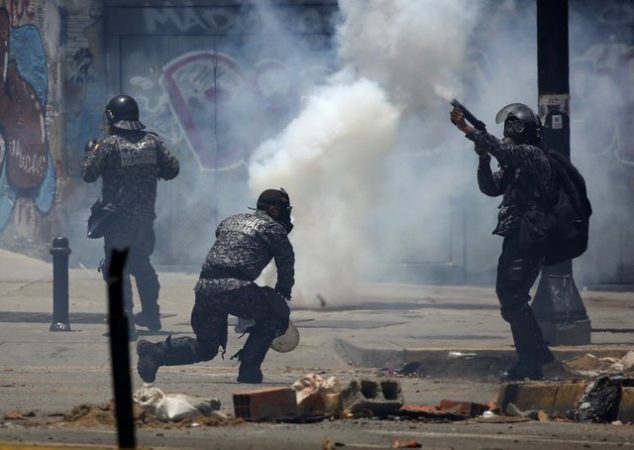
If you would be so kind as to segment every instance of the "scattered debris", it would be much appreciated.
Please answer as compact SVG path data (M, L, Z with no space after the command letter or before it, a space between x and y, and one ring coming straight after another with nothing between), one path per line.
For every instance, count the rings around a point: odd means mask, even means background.
M522 410L513 403L509 403L506 407L504 414L507 416L527 418L533 420L539 420L540 414L541 413L548 415L542 410Z
M477 403L446 400L441 400L440 405L421 405L405 404L399 410L399 415L412 418L420 418L454 420L462 420L480 416L492 409L487 405Z
M294 420L298 418L297 400L295 391L291 388L277 387L279 388L268 388L237 392L233 394L234 416L250 421L273 420L273 421Z
M595 378L602 375L619 374L629 374L634 375L634 351L630 351L621 358L605 357L600 358L590 353L563 362L564 368L574 376L586 378Z
M423 366L421 362L413 361L415 362L412 362L406 363L400 371L400 375L401 374L405 376L415 375L419 376L423 374Z
M355 380L350 382L341 392L341 403L343 412L345 417L349 417L366 416L370 417L375 416L382 417L399 410L404 403L400 383L394 380L387 380L375 381L367 379Z
M469 359L473 358L477 356L477 353L467 353L463 352L449 351L447 357L447 359L451 360L452 359Z
M7 413L6 413L4 417L4 420L24 420L31 417L35 417L35 413L34 411L30 411L25 413L23 413L19 411L11 411Z
M67 427L92 428L103 426L111 427L116 426L114 401L100 405L86 404L82 404L75 407L70 413L64 414L62 421L52 421L48 423L52 426ZM218 426L239 425L245 422L241 419L231 417L207 416L198 416L194 418L188 418L175 422L165 422L160 420L154 416L145 412L141 407L135 404L133 407L133 416L136 428L162 428L166 429L179 428L190 428L194 422L205 426Z
M220 400L213 398L201 398L185 394L166 394L161 390L155 387L148 387L144 386L135 392L133 396L134 402L143 409L144 412L153 416L162 421L180 421L186 418L201 416L217 416L223 418L227 418L224 414L219 412L220 406Z
M336 377L324 378L316 373L311 373L303 376L292 384L291 388L295 391L298 410L299 414L316 416L317 415L324 415L331 416L337 414L341 411L341 385Z
M422 444L414 440L403 440L395 439L392 445L393 450L394 449L407 448L422 448Z
M610 422L616 419L624 377L620 376L613 377L607 376L601 376L587 386L576 408L568 412L567 416L571 419L581 421Z

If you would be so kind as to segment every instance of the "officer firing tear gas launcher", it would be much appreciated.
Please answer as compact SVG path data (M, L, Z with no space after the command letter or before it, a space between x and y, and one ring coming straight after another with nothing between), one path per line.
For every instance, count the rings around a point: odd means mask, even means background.
M588 222L591 211L583 178L566 158L543 147L541 138L542 128L540 119L528 106L518 103L508 104L496 114L496 123L504 122L504 138L499 140L487 132L484 123L478 120L455 99L449 120L473 142L479 158L477 176L479 188L485 195L494 197L502 195L503 199L499 207L498 222L493 232L504 238L497 269L496 291L501 307L501 315L510 325L519 361L502 376L507 380L543 379L542 367L555 359L544 341L541 330L531 308L529 291L543 266L560 262L580 255L587 248ZM499 169L493 173L491 169L491 155L499 162Z

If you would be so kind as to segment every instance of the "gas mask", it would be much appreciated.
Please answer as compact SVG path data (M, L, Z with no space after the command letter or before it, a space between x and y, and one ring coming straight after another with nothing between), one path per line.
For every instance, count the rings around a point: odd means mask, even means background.
M504 122L504 136L512 141L516 144L528 144L539 145L541 138L541 122L539 118L528 106L518 103L513 103L506 106L499 111L496 116L496 123Z
M293 230L293 221L291 216L292 208L288 194L284 189L280 188L281 189L268 189L262 192L259 197L257 203L257 209L267 211L270 206L277 206L279 209L279 213L277 217L272 217L279 223L285 227L288 234Z
M294 227L292 215L291 216L292 208L291 204L279 202L280 211L280 215L276 220L283 225L286 229L287 233L291 234L290 233Z

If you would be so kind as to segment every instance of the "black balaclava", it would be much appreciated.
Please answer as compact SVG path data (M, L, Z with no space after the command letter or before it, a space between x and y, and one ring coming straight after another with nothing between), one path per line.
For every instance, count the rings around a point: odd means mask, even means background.
M292 231L293 227L291 220L291 212L292 208L290 204L290 200L288 194L284 189L280 188L281 189L268 189L262 192L258 198L257 203L257 209L265 211L268 206L274 206L276 205L280 207L280 212L279 217L275 218L275 220L284 226L289 234Z

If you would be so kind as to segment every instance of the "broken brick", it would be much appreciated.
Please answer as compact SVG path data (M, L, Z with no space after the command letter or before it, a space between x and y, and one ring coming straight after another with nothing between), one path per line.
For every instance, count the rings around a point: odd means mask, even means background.
M481 415L490 408L486 405L472 402L455 401L443 399L440 403L439 408L441 411L453 413L470 417L473 417Z
M281 388L269 388L238 392L233 394L234 412L235 416L248 421L254 421L272 419L285 419L297 417L297 404L295 391L291 388L279 387Z

